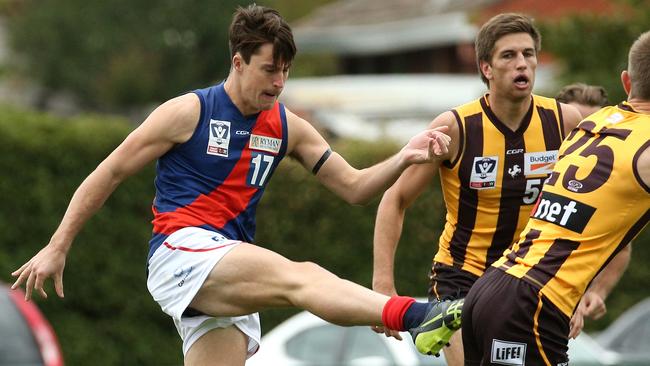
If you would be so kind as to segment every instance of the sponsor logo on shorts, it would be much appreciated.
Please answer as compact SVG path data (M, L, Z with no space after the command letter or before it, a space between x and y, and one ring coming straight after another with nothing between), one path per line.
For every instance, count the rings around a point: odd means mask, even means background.
M179 267L173 274L175 278L182 278L178 284L177 285L178 287L182 287L190 273L193 271L193 266L191 266L187 268Z
M553 169L554 165L557 160L558 152L557 150L548 151L527 153L524 154L524 173L526 176L535 175L546 175L551 173Z
M492 156L490 157L475 157L474 160L469 184L471 189L488 189L496 187L496 182L498 167L498 156Z
M578 233L582 233L586 225L596 210L595 208L580 202L563 196L548 192L544 192L541 197L531 216L537 219L552 223Z
M211 240L212 240L219 243L223 242L227 240L223 235L216 235L211 238Z
M491 353L491 362L496 364L525 366L526 343L512 342L493 339Z
M250 140L249 145L250 149L265 151L277 154L279 153L281 147L282 139L264 136L262 135L250 134Z
M228 157L230 137L230 128L231 124L229 121L212 120L210 121L208 143L206 154Z

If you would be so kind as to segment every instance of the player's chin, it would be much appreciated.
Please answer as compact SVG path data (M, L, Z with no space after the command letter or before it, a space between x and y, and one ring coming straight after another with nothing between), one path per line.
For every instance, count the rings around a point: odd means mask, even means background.
M275 103L275 100L271 101L263 101L259 103L259 110L268 110L272 109Z

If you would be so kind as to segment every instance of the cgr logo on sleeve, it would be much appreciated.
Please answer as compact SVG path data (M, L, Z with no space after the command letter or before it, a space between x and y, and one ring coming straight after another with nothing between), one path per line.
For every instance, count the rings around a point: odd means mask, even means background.
M525 366L526 343L510 342L493 339L491 353L491 362L495 364Z
M577 233L582 233L586 225L596 210L595 208L590 206L563 196L548 192L543 192L541 197L531 216L534 218L561 226Z
M498 161L498 156L492 156L490 157L475 157L473 162L471 175L469 184L471 189L486 189L495 188L496 184Z
M220 156L224 157L228 157L229 144L230 140L230 128L231 124L230 121L212 120L211 119L209 129L209 134L207 150L207 154Z

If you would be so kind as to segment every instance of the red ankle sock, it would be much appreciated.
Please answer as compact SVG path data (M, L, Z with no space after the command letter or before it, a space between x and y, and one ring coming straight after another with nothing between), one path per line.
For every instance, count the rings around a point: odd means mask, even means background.
M404 315L412 303L416 301L413 297L399 296L395 296L390 298L384 306L382 313L382 321L385 326L390 329L402 331L405 330L403 324L403 319Z

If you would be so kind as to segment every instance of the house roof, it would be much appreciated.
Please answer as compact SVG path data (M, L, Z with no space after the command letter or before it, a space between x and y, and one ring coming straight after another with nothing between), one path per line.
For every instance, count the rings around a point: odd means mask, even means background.
M325 51L339 54L360 55L421 48L422 46L443 45L473 42L477 28L467 20L468 10L478 6L492 3L497 0L343 0L326 5L318 9L308 16L294 23L294 35L301 52L312 52Z
M593 14L606 15L618 13L622 13L628 15L631 9L629 5L620 1L606 0L563 0L560 2L550 2L535 0L500 0L482 8L477 21L482 22L486 21L496 14L507 12L515 12L524 13L539 19L550 20L557 20L568 15L576 15Z
M611 0L565 0L558 2L531 0L339 0L319 8L305 18L300 19L293 24L295 40L301 52L325 52L343 55L366 55L466 43L473 43L479 25L498 13L507 12L522 12L537 18L546 20L559 19L564 15L589 13L596 14L611 14L626 10L626 6Z
M483 5L494 3L499 0L343 0L330 3L317 9L306 17L295 22L295 27L310 27L357 26L367 24L378 24L410 19L427 16L467 10Z

